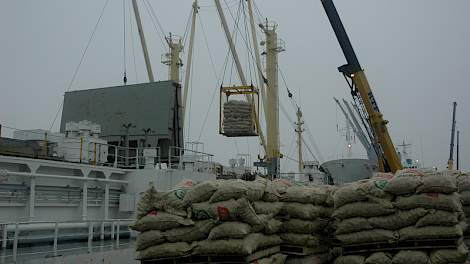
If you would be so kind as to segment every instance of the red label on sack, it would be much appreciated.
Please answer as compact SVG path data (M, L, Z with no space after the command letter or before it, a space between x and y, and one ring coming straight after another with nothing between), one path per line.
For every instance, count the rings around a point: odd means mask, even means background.
M438 198L439 194L440 193L425 193L425 195L426 195L433 198Z
M217 207L217 213L219 218L223 220L225 219L229 219L230 215L230 213L228 209L229 208L223 207L219 207L221 206Z
M146 215L157 215L157 211L155 210L153 210L151 211Z

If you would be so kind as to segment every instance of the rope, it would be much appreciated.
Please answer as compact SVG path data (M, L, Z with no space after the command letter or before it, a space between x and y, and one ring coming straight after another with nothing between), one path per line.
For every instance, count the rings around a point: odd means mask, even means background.
M70 90L75 80L79 70L84 60L84 58L89 47L93 39L97 29L102 19L105 10L110 0L106 0L103 6L98 19L89 38L85 48L82 53L80 60L74 72L71 80L68 86L65 90L64 93ZM55 123L59 114L59 113L63 106L63 100L62 100L52 122L49 130L51 130Z

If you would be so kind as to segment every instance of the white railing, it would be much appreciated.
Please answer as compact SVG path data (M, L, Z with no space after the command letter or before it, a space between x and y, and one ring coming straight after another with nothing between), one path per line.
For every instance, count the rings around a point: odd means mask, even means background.
M6 222L0 223L1 247L1 258L11 258L15 263L19 256L23 256L35 254L47 254L57 256L61 251L80 250L84 250L89 253L93 253L93 248L100 247L104 245L93 245L93 242L98 240L94 236L99 234L99 240L103 241L107 236L112 243L107 246L118 248L123 245L120 241L120 237L124 234L129 235L129 238L132 239L131 230L126 228L128 230L121 230L122 225L127 225L133 221L133 219L111 219L107 220L66 221L45 221L23 222ZM28 241L39 240L52 243L52 249L44 251L42 246L40 251L31 251L23 253L18 253L18 245L20 241L23 242ZM59 241L69 237L69 240L77 239L81 236L87 235L87 242L85 247L61 249L59 249ZM82 228L88 227L87 233L70 233L60 234L61 229ZM42 234L35 236L28 235L30 231L35 229L34 226L36 226L36 230L41 230L54 231L53 235L46 235ZM7 254L7 248L12 247L11 253ZM100 227L99 232L95 232L95 227ZM13 236L8 236L8 233L13 233ZM20 236L23 231L26 235ZM107 233L105 227L109 227ZM65 244L68 242L62 242Z
M184 169L185 162L191 163L202 162L212 163L214 155L209 153L202 152L183 148L179 147L171 146L170 145L168 155L168 168L173 169ZM185 157L188 159L185 161Z

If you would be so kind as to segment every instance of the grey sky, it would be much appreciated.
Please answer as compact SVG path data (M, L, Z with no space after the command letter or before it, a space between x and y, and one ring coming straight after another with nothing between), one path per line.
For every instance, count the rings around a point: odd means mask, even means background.
M457 127L461 130L462 162L464 169L469 169L470 165L464 161L470 157L470 124L468 115L470 96L467 86L470 66L470 28L468 24L469 1L461 0L446 1L440 0L363 0L359 1L335 0L336 4L360 61L365 70L385 118L390 121L390 131L396 145L404 139L414 144L412 149L416 157L421 159L421 144L422 140L425 165L444 167L448 156L451 116L451 101L458 100ZM0 1L0 74L1 78L0 123L22 129L49 128L103 5L104 1L91 0L71 1L47 0ZM344 126L344 120L333 101L332 96L351 99L343 78L336 69L345 61L319 0L274 1L270 0L257 0L257 4L262 14L279 23L279 36L286 42L287 51L281 54L279 60L289 86L302 107L305 118L325 158L336 158L343 148L344 142L337 134L336 125ZM123 60L123 1L111 0L71 90L118 85L122 84ZM212 94L219 85L212 70L201 27L198 22L191 103L191 123L186 123L190 140L197 140ZM238 153L250 152L255 160L259 147L256 139L228 139L218 135L218 96L216 96L201 138L205 145L205 150L217 155L219 161L225 162ZM200 13L218 73L222 69L227 47L212 1L200 0ZM165 30L182 35L184 30L191 6L190 0L150 0ZM151 57L157 79L167 79L167 68L160 63L160 56L165 52L143 3L140 4ZM131 38L135 46L138 81L146 81L146 73L135 28L133 37L127 21L127 70L130 83L137 82L133 61ZM290 125L281 113L282 152L294 157L294 135ZM293 119L295 115L288 102L285 87L280 85L281 101ZM243 43L239 42L240 55L246 59ZM232 12L236 12L236 0L226 1L233 6ZM126 0L126 6L129 12L130 0ZM292 162L284 161L292 168Z

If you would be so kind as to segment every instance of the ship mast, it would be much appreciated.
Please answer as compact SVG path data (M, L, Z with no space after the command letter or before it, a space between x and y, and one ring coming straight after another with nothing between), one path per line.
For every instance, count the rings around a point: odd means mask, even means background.
M143 51L144 58L146 65L149 81L150 82L155 82L154 78L148 51L146 43L141 19L138 7L137 2L136 0L132 0L132 3L135 16L139 34Z
M279 174L280 166L280 147L279 124L279 108L278 85L278 53L285 51L278 39L276 30L278 26L274 23L268 23L267 20L265 25L260 25L261 29L264 31L266 39L265 47L266 63L267 87L266 106L267 112L265 113L267 118L267 160L270 164L268 172L275 176Z
M298 107L297 114L297 119L295 132L297 133L297 137L298 155L298 170L300 173L303 172L303 166L302 147L302 134L304 130L301 126L305 123L302 120L302 113L300 109L300 107Z

